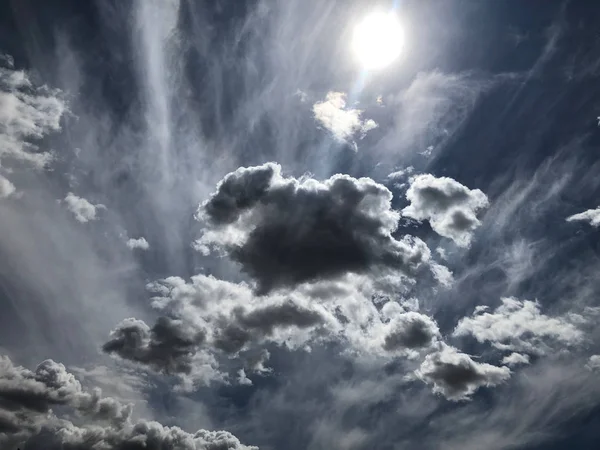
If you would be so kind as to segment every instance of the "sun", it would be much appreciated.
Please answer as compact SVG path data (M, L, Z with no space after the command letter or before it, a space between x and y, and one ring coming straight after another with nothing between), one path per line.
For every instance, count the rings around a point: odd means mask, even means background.
M377 12L373 12L365 18L355 27L353 37L352 46L355 54L360 64L365 68L369 70L381 69L387 66L400 56L404 45L404 35L402 27L398 19L394 13Z

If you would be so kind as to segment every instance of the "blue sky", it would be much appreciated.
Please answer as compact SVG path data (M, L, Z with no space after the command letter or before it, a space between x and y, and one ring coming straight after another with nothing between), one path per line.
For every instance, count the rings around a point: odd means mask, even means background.
M399 2L254 0L250 1L134 0L129 1L21 0L0 5L0 444L6 449L340 449L592 449L599 438L600 372L598 205L599 132L600 6L592 1L536 1L403 0ZM369 70L353 51L355 26L375 11L391 12L401 24L404 43L400 56L384 67ZM365 43L373 55L391 42Z

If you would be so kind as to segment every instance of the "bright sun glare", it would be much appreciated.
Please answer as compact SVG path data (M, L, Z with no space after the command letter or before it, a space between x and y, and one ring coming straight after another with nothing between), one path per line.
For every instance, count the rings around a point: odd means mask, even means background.
M353 49L360 63L367 69L371 70L384 68L394 61L400 54L402 50L404 42L404 38L403 31L398 19L394 13L374 12L369 15L355 27L353 38Z

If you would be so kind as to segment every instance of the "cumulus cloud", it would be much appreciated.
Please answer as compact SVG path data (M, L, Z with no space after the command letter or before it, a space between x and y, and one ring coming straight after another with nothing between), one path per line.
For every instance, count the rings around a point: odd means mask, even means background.
M143 237L142 237L135 239L136 238L131 238L127 240L126 244L128 248L132 249L148 250L150 246L146 239Z
M64 200L68 208L74 215L76 220L83 224L97 219L97 210L106 208L102 204L94 205L87 200L69 192Z
M525 354L522 354L514 352L506 356L502 359L501 364L506 365L510 367L525 364L529 364L530 360L529 356Z
M220 372L217 358L221 355L227 357L245 352L251 353L242 357L246 369L259 372L268 372L263 363L268 359L268 352L255 352L256 345L266 341L292 346L297 338L301 344L312 337L311 330L333 320L333 316L319 305L311 304L306 296L296 293L256 297L249 285L232 283L203 275L196 275L189 284L176 276L149 285L149 289L155 293L152 305L163 314L152 327L140 320L126 319L112 331L109 341L103 345L104 352L144 365L157 372L181 375L193 384L200 382L208 383L226 376Z
M454 282L454 277L452 272L445 266L441 264L432 261L430 264L430 269L432 273L435 280L439 282L442 286L447 288L451 287Z
M579 221L583 221L588 222L591 226L596 227L600 226L600 207L595 209L590 209L580 213L567 217L566 221L570 222Z
M193 434L188 433L177 427L166 427L157 422L141 420L134 423L131 419L132 407L110 397L102 397L101 391L97 389L90 393L83 390L79 381L60 364L50 360L44 361L33 371L14 365L9 358L0 355L0 444L4 447L43 448L49 450L57 450L67 448L95 448L112 449L139 448L159 450L181 449L188 450L212 450L217 449L248 450L257 448L242 445L238 439L228 432L200 430ZM84 419L87 424L80 426L56 415L51 408L57 406L67 408L66 413L74 413Z
M15 366L7 356L0 356L0 442L13 438L20 438L39 431L51 413L51 408L59 406L67 406L72 408L78 413L93 419L108 421L118 426L129 420L132 408L128 405L122 405L113 398L102 398L100 390L96 390L91 393L85 392L80 384L73 375L66 371L65 366L52 360L47 360L38 365L34 372L19 366Z
M572 322L586 322L582 316L573 314L568 317L549 317L541 312L539 303L526 300L522 301L514 298L501 298L502 304L492 312L487 312L487 308L478 308L471 317L466 317L460 320L454 332L455 336L472 335L478 342L489 342L495 347L502 350L520 351L538 354L542 354L548 351L550 344L555 343L562 345L575 346L581 343L584 338L583 332Z
M449 177L437 178L430 174L414 176L411 180L411 184L406 194L406 198L410 201L410 205L403 209L402 214L407 217L420 221L428 220L433 230L440 235L452 239L458 246L465 247L470 245L473 233L481 224L476 214L488 206L487 196L480 189L471 190Z
M6 198L12 195L16 190L15 186L7 179L4 176L0 175L0 198Z
M50 132L59 130L61 118L66 109L65 103L60 99L59 92L50 90L46 88L37 88L33 85L25 72L0 67L0 163L7 159L27 163L37 168L42 168L51 160L51 153L38 151L37 147L32 141L41 138Z
M392 194L387 188L368 178L356 179L346 175L336 175L322 182L309 178L296 179L282 176L280 165L269 163L257 167L241 168L229 174L218 184L216 192L198 208L197 218L207 225L204 234L196 243L196 247L205 251L212 246L223 250L257 282L259 292L266 293L275 288L295 285L301 282L338 277L346 273L364 273L374 270L386 269L411 274L422 264L429 261L430 252L425 242L411 236L395 239L392 234L396 229L400 215L391 208Z
M600 355L594 355L590 356L586 365L586 366L589 370L596 371L600 371Z
M434 320L427 316L413 311L409 311L393 317L388 326L384 339L383 348L388 351L404 350L408 349L413 350L426 348L431 346L436 342L440 335L438 327Z
M441 394L449 400L455 401L466 400L481 387L493 387L505 382L510 378L511 372L508 367L499 367L485 363L476 362L468 355L460 352L455 348L442 344L441 349L427 356L416 373L425 383L433 385L433 391Z
M148 365L158 371L169 374L174 373L182 373L189 374L192 370L192 359L198 346L205 341L205 332L185 326L182 322L165 317L160 317L152 329L142 321L131 318L123 320L111 333L109 341L104 344L102 348L104 352L117 355L125 359Z
M346 94L338 92L329 92L326 97L325 101L315 103L313 106L313 113L316 120L325 128L330 131L335 139L340 142L350 142L355 134L359 131L363 136L369 131L378 127L377 123L370 119L363 121L361 118L362 111L357 109L346 109Z
M414 356L429 349L439 340L439 331L434 320L390 300L380 309L372 300L382 292L392 294L402 287L402 280L373 280L366 276L348 275L342 279L303 283L292 288L258 296L249 284L228 282L208 275L196 275L188 282L175 276L149 284L148 289L154 294L152 305L162 316L153 327L139 320L128 319L117 326L103 350L114 356L140 364L154 371L179 375L184 389L215 381L240 381L239 370L244 369L246 374L271 372L265 365L270 355L265 349L266 344L274 344L289 349L298 350L324 342L341 342L356 354L360 353L385 359L392 353ZM162 335L156 332L159 324Z

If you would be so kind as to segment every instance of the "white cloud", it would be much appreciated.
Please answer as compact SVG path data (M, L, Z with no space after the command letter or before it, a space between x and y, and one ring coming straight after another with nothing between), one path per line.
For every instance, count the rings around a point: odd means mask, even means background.
M595 209L590 209L586 211L567 217L566 221L569 222L578 221L582 221L589 222L590 226L596 227L600 226L600 207Z
M596 371L600 371L600 355L593 355L589 357L588 362L586 366L589 370Z
M96 220L97 216L97 209L105 209L105 206L100 204L95 205L83 198L77 196L70 192L69 192L64 200L68 208L74 215L76 220L82 223L85 223Z
M150 246L146 239L143 237L142 237L135 239L136 238L131 238L127 240L126 244L128 248L132 249L148 250Z
M530 360L529 356L525 354L522 354L514 352L506 356L502 359L501 364L506 365L511 367L523 364L529 364Z
M354 135L359 131L363 136L369 131L378 127L377 123L370 119L365 121L361 120L362 111L357 109L346 109L346 94L338 92L329 92L326 97L325 101L314 103L313 108L314 118L325 128L330 131L336 140L340 142L351 142Z
M238 384L243 385L249 386L253 385L252 381L248 378L244 369L243 368L238 371L238 376L237 380Z
M443 286L447 288L451 287L454 282L454 278L452 272L445 266L441 264L431 261L430 264L430 269L436 281L437 281Z
M46 88L35 88L30 81L26 73L0 67L0 161L10 159L28 163L37 168L45 166L51 159L50 153L37 151L37 147L30 141L42 137L52 131L60 130L60 120L66 109L65 103L59 98L58 91L53 91Z
M265 364L269 356L264 347L270 343L290 349L301 350L325 340L343 341L351 352L387 360L391 354L417 357L422 351L430 351L441 337L434 319L392 301L386 303L380 311L373 302L374 295L382 292L397 293L402 284L401 278L385 288L385 280L373 280L366 276L348 275L334 280L305 283L288 290L282 290L264 295L257 295L248 284L229 282L205 275L196 275L188 282L178 277L171 277L148 285L148 289L155 294L151 305L162 315L153 326L139 320L128 319L119 324L104 347L105 352L142 365L155 371L179 375L184 390L217 381L245 382L239 371L267 374L271 371ZM237 365L232 373L232 363Z
M16 190L15 186L7 179L1 175L0 176L0 198L6 198L12 195Z
M539 354L547 352L551 343L555 342L564 345L573 346L581 343L584 337L582 332L572 323L574 318L579 322L584 319L578 315L572 315L568 317L549 317L541 312L539 303L526 300L522 301L514 298L502 298L502 304L491 313L481 308L470 317L463 318L458 324L453 334L457 336L472 335L478 342L490 342L494 347L504 350L522 351Z
M437 178L430 174L416 176L411 179L411 185L406 194L406 198L412 203L401 211L404 216L420 221L429 220L432 229L442 236L450 238L458 245L462 247L469 246L474 230L478 228L481 223L477 217L477 213L488 206L487 196L479 189L471 190L451 178L445 177Z
M414 168L413 166L409 166L404 169L398 170L391 173L386 177L391 180L396 180L401 179L408 176L414 172Z

